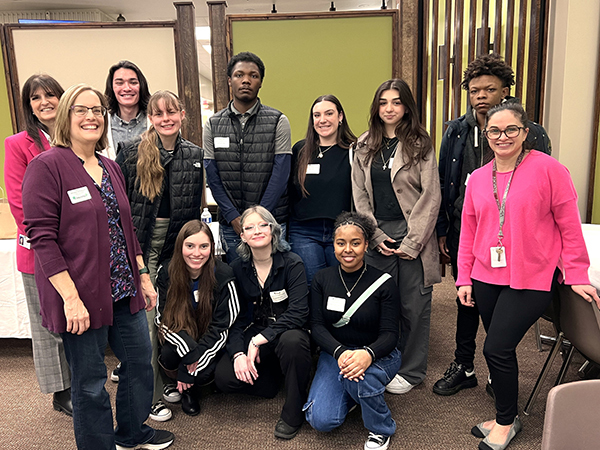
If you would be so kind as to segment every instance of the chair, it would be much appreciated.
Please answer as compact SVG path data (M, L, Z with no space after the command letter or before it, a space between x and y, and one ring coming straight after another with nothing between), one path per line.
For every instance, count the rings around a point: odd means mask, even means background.
M544 365L532 392L524 409L524 413L528 415L552 364L566 338L572 344L562 365L554 385L559 385L563 380L573 355L574 349L578 350L585 358L596 363L600 363L600 311L595 302L589 303L573 292L570 286L560 284L558 288L558 321L557 328L559 332L556 340Z
M542 441L542 450L586 450L598 448L600 444L600 427L598 427L597 420L600 415L600 380L590 380L586 381L579 381L557 386L551 389L548 395L547 406Z

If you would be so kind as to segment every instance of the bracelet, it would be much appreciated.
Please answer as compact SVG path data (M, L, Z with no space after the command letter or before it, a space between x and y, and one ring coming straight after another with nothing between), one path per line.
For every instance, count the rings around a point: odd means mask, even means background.
M245 355L243 352L239 352L237 353L233 356L232 361L234 361L239 357Z
M368 352L371 357L373 362L376 360L375 355L373 351L370 347L366 346L364 346L364 349Z
M253 337L250 341L250 342L254 347L258 349L259 347L260 346L256 344L253 340Z
M149 274L150 271L149 271L148 267L142 267L144 268L139 269L139 273L140 275L145 274Z

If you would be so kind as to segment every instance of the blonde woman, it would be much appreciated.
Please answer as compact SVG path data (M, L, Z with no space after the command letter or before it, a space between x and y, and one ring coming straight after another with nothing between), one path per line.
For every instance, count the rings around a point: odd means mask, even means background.
M174 93L167 91L158 91L150 97L147 109L150 128L138 138L120 144L116 161L120 166L126 181L126 189L131 206L133 221L147 267L152 281L156 281L156 271L159 264L171 257L178 232L187 221L200 218L200 208L204 182L202 161L203 157L201 148L181 137L180 132L185 116L184 106ZM158 351L154 321L155 311L149 311L148 320L153 346L153 364L155 379L153 406L150 416L153 420L163 421L171 419L171 412L161 401L164 392L167 400L176 402L181 398L169 386L168 393L163 391L163 383L159 376L157 361Z

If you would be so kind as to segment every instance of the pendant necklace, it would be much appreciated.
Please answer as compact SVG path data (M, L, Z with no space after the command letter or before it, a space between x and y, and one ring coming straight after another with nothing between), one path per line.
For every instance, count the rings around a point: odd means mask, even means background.
M349 289L348 288L343 278L341 268L338 264L338 267L340 278L347 292L346 293L347 297L350 297L352 292L359 282L366 271L367 267L365 263L363 270L358 279L352 287L353 288Z
M390 156L387 161L385 161L384 156L384 151L382 148L381 155L383 166L383 170L386 170L388 167L388 165L393 158L396 152L397 147L396 147ZM389 139L386 144L385 141L386 137L384 139L385 151L389 150L391 147L397 143L397 138L394 137L394 138Z
M323 158L324 154L334 146L337 144L333 143L335 144L331 145L324 150L321 149L321 146L319 146L319 155L318 153L317 158Z

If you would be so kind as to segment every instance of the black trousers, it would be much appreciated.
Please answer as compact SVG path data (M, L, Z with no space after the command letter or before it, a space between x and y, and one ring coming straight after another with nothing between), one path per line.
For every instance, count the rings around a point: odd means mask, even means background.
M159 351L159 365L161 366L161 370L166 368L166 375L171 380L177 380L171 377L177 370L187 370L182 367L183 363L181 361L182 358L178 355L174 346L167 343L162 345ZM202 370L194 377L193 382L194 386L202 386L213 380L216 365L220 355L217 355L206 368Z
M482 321L487 334L483 351L490 373L496 400L496 422L501 425L511 425L518 413L518 367L516 349L525 334L534 323L540 318L552 301L558 275L558 269L554 276L551 291L527 290L518 290L505 286L489 284L473 280L473 289L476 294Z
M457 317L455 341L456 341L455 360L458 364L461 364L468 368L474 367L474 361L476 346L476 340L480 319L479 309L476 302L475 307L468 307L461 304L459 299L456 297L457 309ZM454 279L457 280L458 270L457 260L459 237L459 231L451 229L447 236L447 245L451 259L452 271Z
M276 397L282 378L285 382L285 401L280 417L289 425L295 427L301 425L304 420L303 406L306 401L312 360L310 350L310 337L306 331L298 329L286 331L273 341L260 346L260 362L257 366L259 376L253 385L241 381L236 377L230 355L224 354L217 364L215 375L215 382L218 389L228 393L239 392L267 398ZM252 327L245 332L245 348L247 348L251 338L261 332L260 328Z

